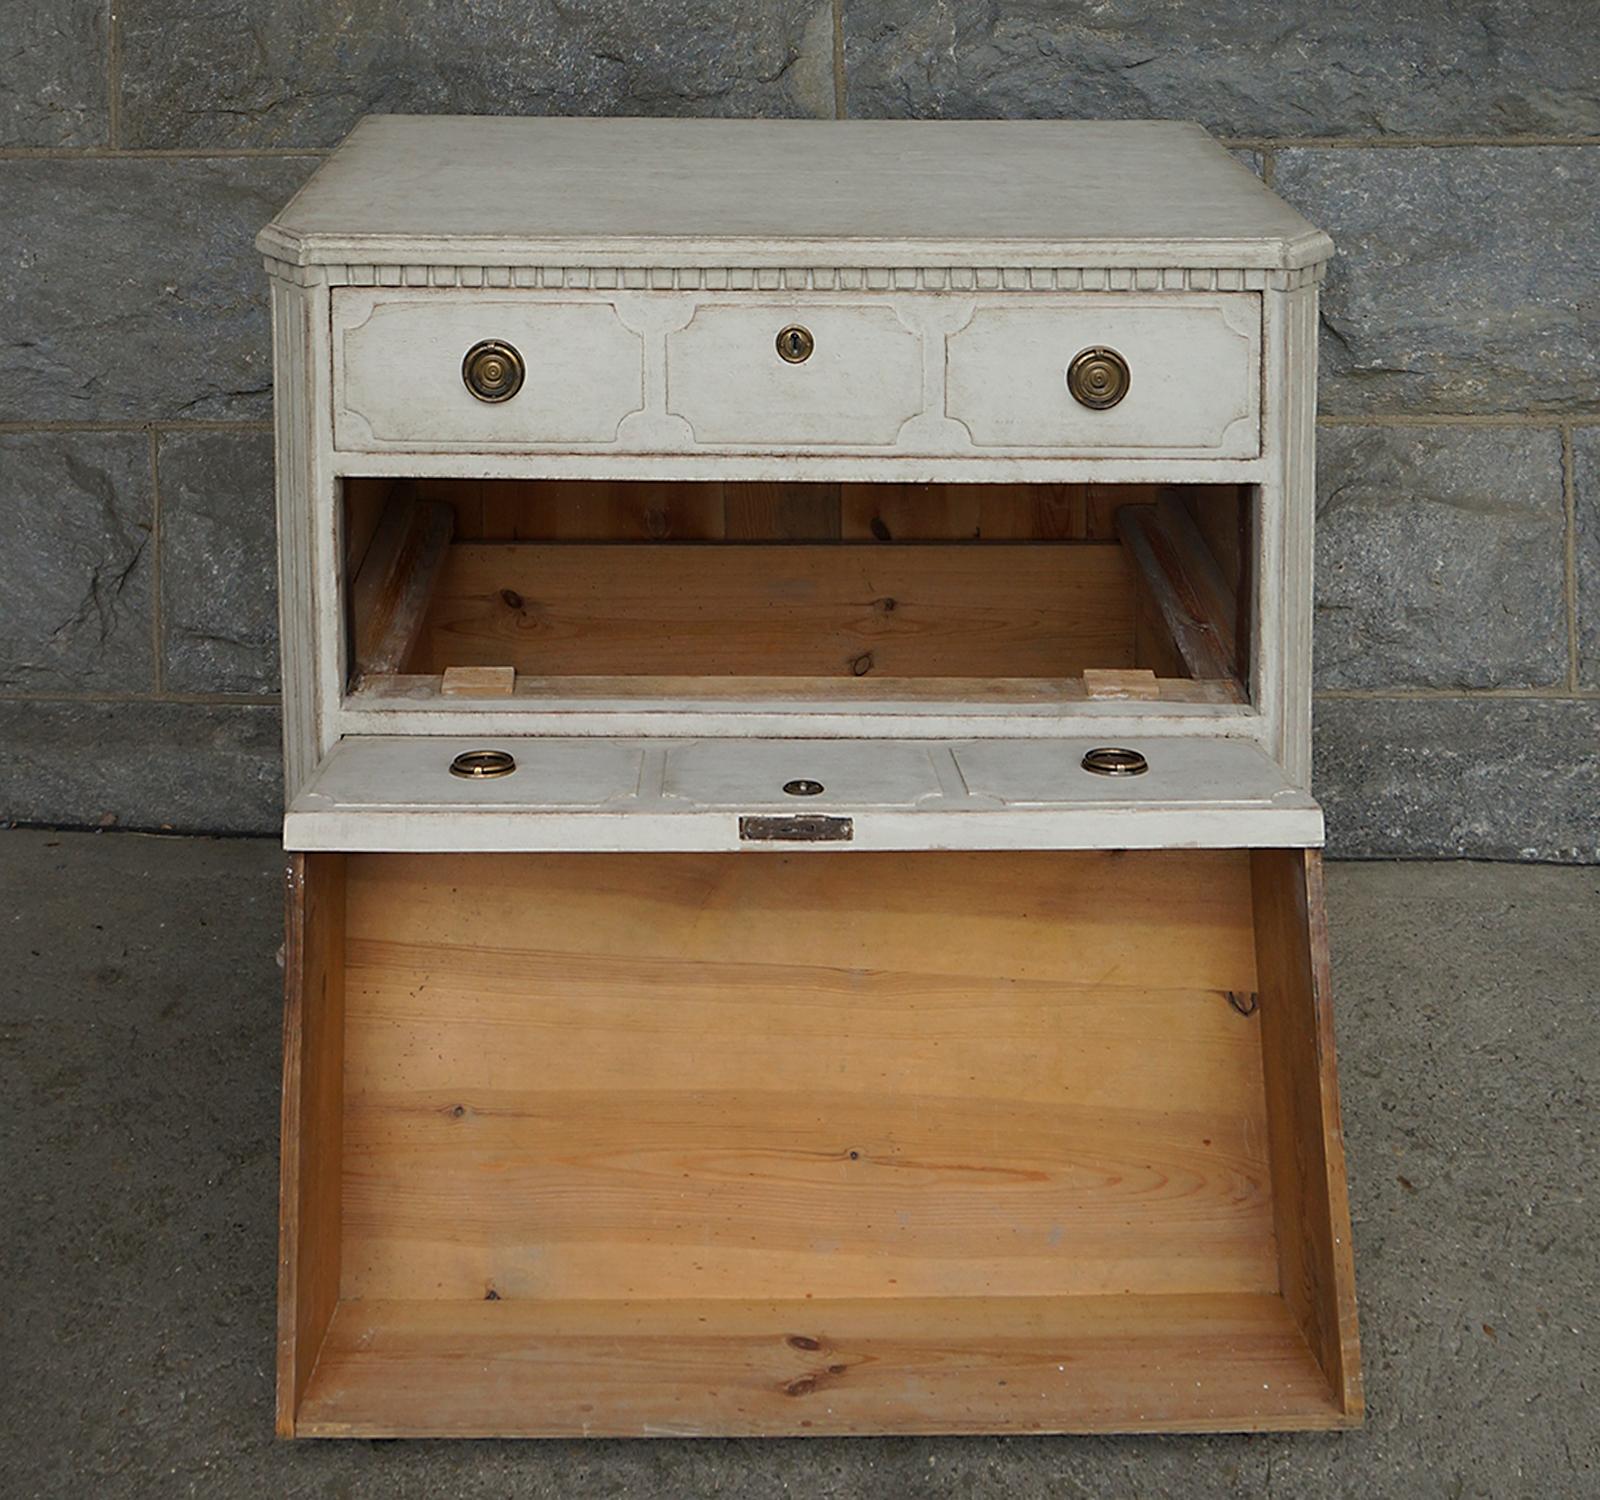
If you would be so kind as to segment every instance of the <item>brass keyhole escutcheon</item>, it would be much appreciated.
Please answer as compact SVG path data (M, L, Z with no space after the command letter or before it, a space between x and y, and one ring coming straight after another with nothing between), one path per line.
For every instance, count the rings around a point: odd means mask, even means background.
M814 350L814 338L810 331L798 324L785 327L777 334L776 346L779 356L786 362L793 364L801 363L808 359Z
M449 768L452 775L466 779L490 779L508 775L516 770L516 760L509 752L501 750L482 749L463 752L454 758Z
M1148 762L1143 754L1135 750L1123 747L1099 747L1090 750L1083 757L1081 763L1084 769L1092 773L1105 776L1131 776L1144 774L1148 769Z
M463 360L462 377L469 392L480 401L496 403L508 400L520 391L525 375L525 364L519 351L509 343L497 340L483 340L470 348Z
M1130 368L1124 357L1116 351L1106 347L1096 346L1082 350L1072 359L1067 371L1067 383L1070 394L1083 406L1096 410L1108 409L1118 404L1127 394L1131 380Z

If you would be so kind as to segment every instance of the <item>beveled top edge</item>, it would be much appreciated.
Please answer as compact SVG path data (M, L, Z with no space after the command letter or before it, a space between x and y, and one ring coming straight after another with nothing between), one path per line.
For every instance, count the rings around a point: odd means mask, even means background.
M1211 266L1244 269L1294 269L1328 258L1332 243L1195 124L1169 121L781 121L369 115L327 160L257 239L262 252L300 266L320 263L853 266L894 265Z

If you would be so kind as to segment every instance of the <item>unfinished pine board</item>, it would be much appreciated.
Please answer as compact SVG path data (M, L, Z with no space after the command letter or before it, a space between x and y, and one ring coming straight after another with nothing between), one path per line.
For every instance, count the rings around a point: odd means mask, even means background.
M359 573L361 564L390 502L399 488L410 485L407 481L350 477L342 481L343 557L344 577L351 580Z
M1251 856L1264 1042L1272 1061L1267 1094L1280 1232L1281 1285L1326 1376L1341 1390L1345 1406L1358 1413L1362 1407L1352 1246L1337 1077L1321 855L1317 850L1256 850Z
M344 1297L547 1297L974 1295L1276 1288L1257 1035L1224 995L1255 989L1246 864L1233 854L1211 857L1207 889L1197 889L1195 855L1141 881L1105 857L1064 873L1045 856L1014 868L948 854L897 867L880 859L815 862L643 859L632 862L431 860L365 866L353 883L347 998ZM1077 913L1092 877L1095 905L1125 899L1122 931L1105 932ZM1141 960L1139 945L1166 946L1183 932L1184 972ZM536 1258L503 1254L538 1225Z
M792 483L751 482L723 484L724 533L728 540L751 541L829 541L841 536L839 485L826 483Z
M455 665L506 664L533 676L632 674L867 676L1070 676L1089 666L1133 666L1132 590L1126 562L1115 545L707 546L543 546L463 543L451 546L406 672L427 674Z
M1162 687L1154 672L1147 669L1090 669L1083 672L1083 685L1088 698L1117 698L1153 701L1162 697Z
M1252 541L1250 488L1242 487L1231 490L1227 487L1186 486L1168 493L1177 495L1204 539L1206 547L1217 564L1229 589L1238 597L1247 593L1249 559Z
M482 483L482 528L474 536L497 540L608 541L678 541L722 539L726 534L722 485L642 481L540 482L526 483L486 481Z
M281 1436L293 1434L295 1406L303 1393L338 1297L341 1253L341 1191L345 1014L345 862L339 854L307 858L293 853L285 869L286 936L284 950L285 1000L281 1128L276 1427Z
M450 504L456 515L455 537L462 540L533 541L671 541L708 540L822 542L839 539L891 541L1026 540L1116 540L1115 513L1124 504L1154 502L1159 489L1149 484L949 483L813 483L776 481L492 480L432 479L346 481L357 488L402 483L416 498ZM1207 515L1233 510L1236 486L1193 486Z
M1155 498L1152 486L1106 486L1079 484L844 484L840 486L842 534L846 537L884 541L1060 539L1115 540L1115 511L1123 504L1147 502Z
M440 680L440 694L445 697L476 697L489 698L510 696L515 690L516 671L512 666L477 666L473 667L453 667L445 669Z
M1204 1432L1347 1427L1281 1298L1265 1295L785 1301L539 1303L406 1301L341 1303L296 1431L305 1436L754 1436L1171 1431Z
M797 856L348 856L340 947L342 1049L338 1306L292 1416L298 1434L1195 1430L1345 1425L1359 1410L1353 1331L1331 1369L1318 1331L1349 1299L1348 1277L1319 1240L1329 1222L1302 1211L1329 1187L1321 1164L1280 1151L1283 1109L1321 1111L1333 1064L1280 1037L1323 1024L1304 988L1282 982L1317 929L1283 931L1276 909L1305 867L1222 852L867 855L827 861ZM1330 1277L1290 1288L1292 1267L1330 1264Z

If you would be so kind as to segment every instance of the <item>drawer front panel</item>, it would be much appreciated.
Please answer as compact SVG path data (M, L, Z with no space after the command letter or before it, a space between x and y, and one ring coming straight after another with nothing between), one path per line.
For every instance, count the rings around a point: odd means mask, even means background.
M615 444L622 420L643 407L643 340L620 320L616 306L606 301L550 302L490 294L375 292L343 289L335 294L333 321L335 447L346 450L502 449L558 444ZM489 339L513 347L526 366L521 388L507 400L485 401L472 394L463 378L463 359L474 346Z
M777 446L894 446L903 425L922 410L922 337L909 329L892 307L883 304L702 304L685 326L667 336L667 410L687 422L699 444ZM796 363L782 358L777 347L778 334L796 324L811 336L811 352Z
M1081 762L1098 740L1004 741L729 738L690 740L541 737L511 733L471 739L454 736L350 736L340 740L293 802L285 824L286 848L313 850L728 850L783 847L783 841L751 843L743 823L749 815L850 821L852 850L1309 847L1322 843L1321 810L1256 745L1240 740L1161 735L1137 741L1149 759L1148 773L1127 777L1094 776ZM516 769L495 778L462 779L449 771L455 756L475 748L508 751ZM824 853L844 841L801 841Z
M1260 298L1252 292L1203 296L1120 298L1091 293L1067 302L1025 300L978 304L969 322L947 340L947 415L965 426L975 447L1138 456L1166 453L1221 458L1251 458L1260 452ZM1127 393L1114 405L1100 410L1081 403L1069 389L1068 372L1075 355L1090 349L1111 349L1127 363Z

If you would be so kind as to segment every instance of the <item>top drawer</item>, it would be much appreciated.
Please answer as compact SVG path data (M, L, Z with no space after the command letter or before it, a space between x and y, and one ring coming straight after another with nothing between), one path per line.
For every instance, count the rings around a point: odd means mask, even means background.
M946 415L963 424L977 448L1141 456L1173 454L1225 459L1250 458L1260 454L1260 299L1252 293L1125 297L1089 294L1069 298L980 301L969 320L947 343Z
M471 450L540 445L615 443L622 420L643 407L643 342L608 301L551 301L516 295L340 290L334 297L333 338L335 447L346 450ZM489 345L508 351L520 368L510 374L481 362L475 375L485 395L475 396L467 381L467 362L475 349L492 358Z
M597 450L658 453L849 453L895 457L1157 458L1249 459L1261 445L1261 300L1257 294L824 294L792 299L642 292L547 297L536 293L339 289L333 296L334 446L345 451Z

